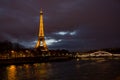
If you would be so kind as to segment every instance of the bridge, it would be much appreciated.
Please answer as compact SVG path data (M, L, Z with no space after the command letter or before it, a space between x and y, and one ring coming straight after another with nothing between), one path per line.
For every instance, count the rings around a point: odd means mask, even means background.
M99 57L106 56L112 56L113 54L109 52L103 51L96 51L98 52L91 53L90 56L94 56L98 57L101 56Z
M120 54L114 54L109 52L103 51L95 51L97 52L89 53L85 53L79 54L81 53L76 53L75 57L81 58L86 57L120 57Z

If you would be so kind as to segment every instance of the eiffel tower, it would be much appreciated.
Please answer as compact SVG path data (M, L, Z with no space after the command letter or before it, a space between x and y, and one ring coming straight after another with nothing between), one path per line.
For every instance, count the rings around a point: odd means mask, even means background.
M44 32L43 19L43 12L44 11L40 10L40 20L39 29L38 40L35 46L36 49L40 49L42 51L48 51L48 50L45 40Z

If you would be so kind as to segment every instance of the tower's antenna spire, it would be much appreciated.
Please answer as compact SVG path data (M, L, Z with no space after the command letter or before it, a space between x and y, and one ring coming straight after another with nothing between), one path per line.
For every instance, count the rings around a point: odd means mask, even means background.
M43 15L42 7L40 10L40 14L41 12Z

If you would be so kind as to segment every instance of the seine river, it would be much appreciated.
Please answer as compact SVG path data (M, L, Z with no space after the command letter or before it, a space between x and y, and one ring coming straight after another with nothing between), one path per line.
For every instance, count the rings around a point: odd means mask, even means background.
M43 63L26 64L16 65L12 65L4 66L0 65L0 80L120 80L120 62L116 61L88 61L84 61L70 60L72 61L59 62Z

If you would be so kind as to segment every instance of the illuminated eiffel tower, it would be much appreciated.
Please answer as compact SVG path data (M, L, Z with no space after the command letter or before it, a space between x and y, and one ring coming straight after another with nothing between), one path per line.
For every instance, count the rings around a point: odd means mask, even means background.
M38 40L35 46L36 49L40 49L42 51L48 51L48 50L45 40L44 32L43 19L43 11L41 9L40 14L40 20L39 29Z

